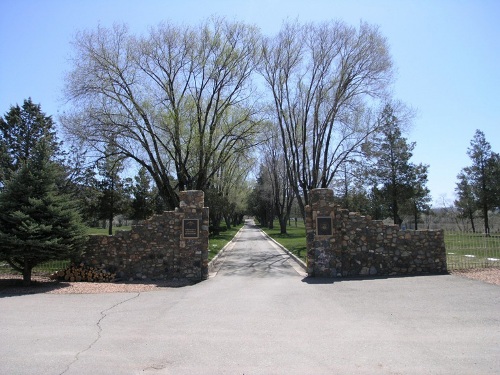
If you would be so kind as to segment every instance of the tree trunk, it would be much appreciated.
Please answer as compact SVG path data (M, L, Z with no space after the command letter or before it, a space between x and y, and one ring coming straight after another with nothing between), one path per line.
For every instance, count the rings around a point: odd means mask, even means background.
M484 228L486 236L489 236L490 232L489 224L488 211L486 204L483 207L484 224Z
M228 215L224 215L224 218L227 230L231 229L231 223L230 216Z
M392 211L393 220L394 224L401 225L401 220L398 214L398 205L396 200L393 200Z
M113 215L111 214L108 219L108 224L109 222L108 229L108 234L111 236L113 233Z
M473 233L476 233L474 220L473 213L470 209L469 213L469 217L471 224Z
M280 229L280 234L286 234L287 232L287 219L285 218L280 217L279 219Z
M23 279L23 285L25 286L29 286L31 285L31 281L32 267L30 263L26 260L24 260Z

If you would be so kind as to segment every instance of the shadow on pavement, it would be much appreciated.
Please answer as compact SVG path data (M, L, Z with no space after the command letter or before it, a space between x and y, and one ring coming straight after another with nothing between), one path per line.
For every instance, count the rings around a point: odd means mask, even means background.
M319 277L312 277L308 276L302 279L302 282L313 285L326 284L331 284L343 282L370 281L376 280L399 279L414 278L418 279L420 277L439 276L450 275L447 271L446 273L432 274L406 275L393 275L395 276L387 275L374 276L342 277L331 278Z
M23 284L22 276L12 275L3 275L2 279L0 279L0 298L25 295L46 293L52 291L63 288L67 286L60 282L47 277L35 276L32 277L31 285L25 287Z

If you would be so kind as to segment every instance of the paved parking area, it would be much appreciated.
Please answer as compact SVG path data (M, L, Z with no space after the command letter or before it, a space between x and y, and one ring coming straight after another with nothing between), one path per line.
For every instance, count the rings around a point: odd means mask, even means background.
M247 226L219 260L219 267L210 279L196 285L151 292L77 295L36 294L0 298L0 374L500 374L500 287L451 275L335 281L324 279L309 279L255 227Z

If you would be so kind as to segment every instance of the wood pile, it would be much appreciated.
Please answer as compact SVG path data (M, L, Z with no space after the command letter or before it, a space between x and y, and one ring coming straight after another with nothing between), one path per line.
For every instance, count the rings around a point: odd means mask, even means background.
M108 271L104 269L88 266L82 263L78 265L71 264L70 266L63 270L58 271L51 275L51 279L57 279L62 281L79 282L111 282L115 280L116 274Z

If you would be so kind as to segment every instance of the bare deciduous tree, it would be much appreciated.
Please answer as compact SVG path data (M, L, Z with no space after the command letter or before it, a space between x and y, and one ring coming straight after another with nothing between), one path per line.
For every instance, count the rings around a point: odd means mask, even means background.
M163 199L173 208L178 202L176 190L193 189L206 189L214 175L235 153L242 153L252 146L258 129L257 108L250 77L254 71L258 53L258 31L253 27L216 18L212 18L198 27L179 27L164 23L152 29L146 37L138 38L130 34L125 26L116 26L111 29L99 28L95 31L83 32L76 37L72 71L68 74L65 92L75 109L64 115L61 121L70 134L84 140L98 149L110 139L115 139L120 152L148 170L155 182Z
M280 143L278 128L270 126L267 134L269 139L262 145L263 162L261 171L267 175L266 179L270 184L272 204L274 208L274 212L278 219L280 227L280 234L287 234L287 223L290 217L291 210L295 199L295 194L287 175L284 153Z
M392 79L392 64L386 41L375 27L362 22L358 30L338 21L320 24L300 25L296 23L286 23L275 37L264 39L263 60L260 70L272 94L275 120L279 126L289 178L295 191L302 214L308 201L308 191L313 188L328 188L340 166L357 151L367 136L378 128L376 121L372 121L368 107L386 96L386 90Z

